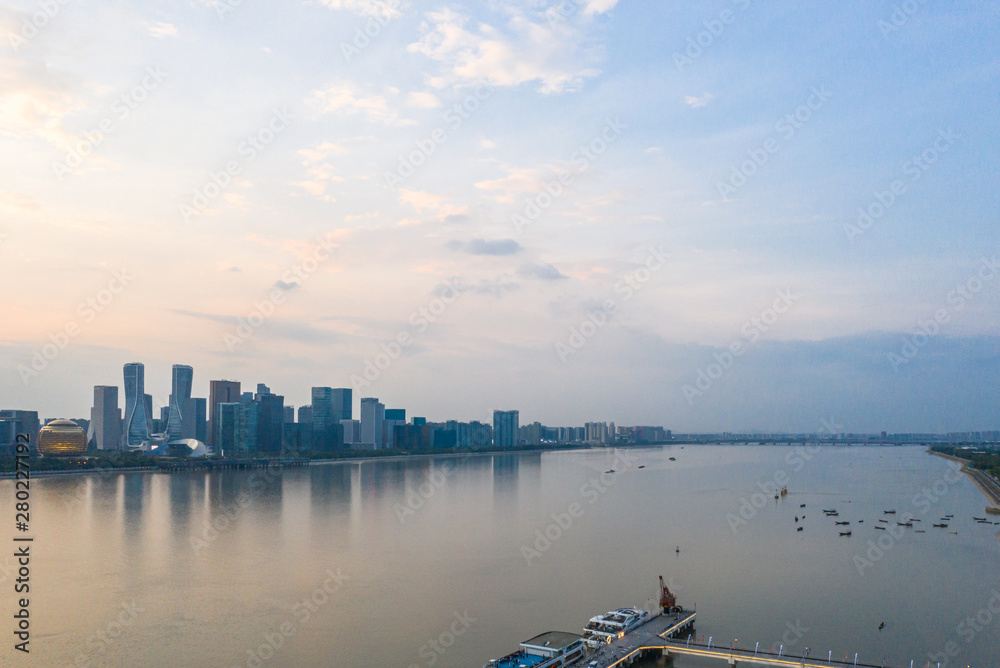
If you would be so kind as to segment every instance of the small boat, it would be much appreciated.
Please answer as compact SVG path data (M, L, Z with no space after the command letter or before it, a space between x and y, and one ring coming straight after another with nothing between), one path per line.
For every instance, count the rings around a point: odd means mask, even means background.
M865 521L863 520L858 520L858 523L862 523Z
M878 522L884 523L888 523L888 520L883 519L879 519Z
M851 530L846 532L840 532L839 536L851 536L852 534Z
M823 512L828 513L837 512L835 509L823 509Z
M902 526L912 527L913 526L911 522L897 522L897 525Z
M979 521L986 521L986 518L983 518L973 517L974 520Z
M605 472L606 473L615 473L615 470L613 469L611 469Z
M645 465L641 465L637 468L642 469L646 468L645 467Z
M896 510L887 510L882 512L885 514L896 514Z
M926 531L924 530L915 530L914 533L926 533Z
M885 623L883 622L881 622L878 628L880 630L881 630L885 627Z
M826 513L826 516L829 517L838 517L839 515L839 513L835 512L831 513Z
M794 520L797 523L799 520L800 519L796 516L795 515Z
M846 521L842 522L835 522L835 525L843 526L844 525L849 525L850 523L849 521Z
M907 521L915 522L919 522L921 521L920 519L912 518L911 519Z
M669 461L676 461L676 458L675 457L671 457L670 456Z
M801 526L797 528L797 531L803 531L803 526L802 528Z
M954 532L947 532L952 535L957 535L958 532L956 531Z
M885 527L879 526L875 526L875 529L878 530L886 530Z
M805 508L806 506L806 504L802 503L804 504L800 504L800 508Z
M939 523L935 523L931 525L936 528L946 528L950 525L944 523L938 524Z

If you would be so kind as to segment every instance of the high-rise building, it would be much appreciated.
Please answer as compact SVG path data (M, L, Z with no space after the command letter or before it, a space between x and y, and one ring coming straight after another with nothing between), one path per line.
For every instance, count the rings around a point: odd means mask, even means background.
M117 450L121 447L122 427L122 420L121 411L118 405L118 386L95 386L93 406L91 410L91 424L89 440L97 450Z
M127 448L136 448L141 446L143 442L149 440L150 430L152 420L151 411L151 397L144 392L144 365L140 363L126 363L124 369L125 413L123 425L123 445Z
M499 447L517 447L519 440L519 411L515 410L511 411L506 411L494 410L493 417L493 436L494 446Z
M215 436L217 432L216 421L217 405L221 403L235 403L239 402L240 394L240 381L216 380L210 381L210 389L208 405L209 417L208 433L209 439L209 445L213 447L216 454L220 454L222 452L218 446L214 443Z
M236 456L238 449L237 442L238 440L242 405L238 402L221 402L215 404L214 427L212 438L215 454L230 456Z
M361 398L361 445L370 446L374 449L381 449L383 445L383 427L385 406L375 398Z
M361 443L361 425L360 420L350 419L352 420L341 420L342 431L343 435L343 442L345 446L350 446Z
M191 398L193 379L193 368L188 365L174 364L172 368L172 390L170 395L167 421L165 430L169 441L180 439L184 432L184 420L194 418L187 418L184 414L187 407L187 403Z
M334 422L338 423L342 420L347 420L352 419L353 390L349 388L334 388L332 392L332 413L331 417Z
M286 405L283 408L283 423L288 424L295 423L295 410L294 406Z
M207 402L205 398L191 398L186 402L186 406L182 423L183 428L181 438L192 438L207 443Z
M255 401L260 407L260 414L258 428L258 443L257 452L272 454L280 453L282 449L282 428L284 421L283 396L272 394L259 394L259 401Z
M297 422L303 424L307 424L312 425L312 409L311 405L303 405L298 408L298 418Z
M399 420L405 423L406 419L406 409L390 409L386 408L385 411L385 420Z
M261 419L261 404L253 400L254 394L250 392L244 392L239 399L240 411L236 442L236 455L243 457L255 454L259 448L260 425Z
M40 425L37 411L14 410L0 410L0 450L4 450L6 445L8 450L12 454L17 442L17 434L27 434L30 451L35 451Z
M337 443L340 430L340 424L342 420L351 419L352 413L352 390L346 388L312 387L312 396L311 413L316 450L325 450L338 449L342 443ZM302 418L300 410L300 422Z

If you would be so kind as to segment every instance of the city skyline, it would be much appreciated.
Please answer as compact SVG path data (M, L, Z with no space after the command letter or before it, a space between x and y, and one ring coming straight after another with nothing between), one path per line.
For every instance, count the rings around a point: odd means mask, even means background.
M86 416L94 385L117 385L122 364L145 359L156 406L169 403L170 366L180 360L199 370L193 392L206 398L208 378L266 379L297 406L308 403L308 387L336 385L423 413L479 420L492 406L516 406L526 419L578 425L601 413L628 424L671 424L677 431L815 431L829 418L856 432L942 432L1000 428L998 253L996 188L997 6L986 4L958 8L922 3L901 15L893 3L803 9L792 2L676 6L599 0L429 3L327 0L279 7L244 3L116 4L100 0L85 7L59 3L52 17L28 2L0 10L5 85L1 93L0 275L11 286L0 354L0 403Z

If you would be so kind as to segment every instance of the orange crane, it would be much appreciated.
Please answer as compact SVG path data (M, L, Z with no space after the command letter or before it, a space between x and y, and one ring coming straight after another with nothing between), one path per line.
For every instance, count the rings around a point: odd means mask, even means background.
M676 597L669 589L665 583L662 575L659 576L660 590L660 606L664 614L667 614L673 611L680 611L681 609L676 602Z

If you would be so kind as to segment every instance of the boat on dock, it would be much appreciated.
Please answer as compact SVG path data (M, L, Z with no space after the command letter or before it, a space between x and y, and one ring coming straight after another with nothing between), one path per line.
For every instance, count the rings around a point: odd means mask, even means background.
M518 650L501 658L492 660L483 668L556 668L575 664L587 654L583 638L578 634L556 631L548 631L521 643Z
M594 648L622 638L631 631L648 620L650 616L649 612L633 608L620 608L591 618L585 627L583 637L584 641L589 647Z

